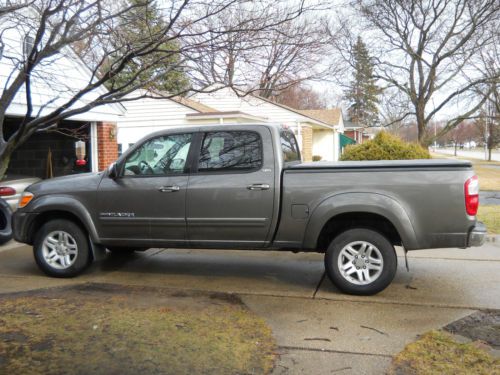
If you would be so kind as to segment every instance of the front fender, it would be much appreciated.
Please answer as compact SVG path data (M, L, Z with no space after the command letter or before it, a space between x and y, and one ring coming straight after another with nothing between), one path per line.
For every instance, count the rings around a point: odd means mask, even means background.
M37 198L26 207L30 212L34 212L41 214L53 211L60 211L69 213L77 217L87 230L92 242L99 243L99 236L91 216L83 203L73 197L60 194L52 194Z
M412 249L417 247L417 237L411 221L407 213L400 203L385 194L375 193L359 192L357 193L341 193L330 197L321 202L314 210L307 225L303 243L305 248L315 248L321 231L327 222L335 216L346 213L363 212L381 215L391 222L398 232L406 249Z

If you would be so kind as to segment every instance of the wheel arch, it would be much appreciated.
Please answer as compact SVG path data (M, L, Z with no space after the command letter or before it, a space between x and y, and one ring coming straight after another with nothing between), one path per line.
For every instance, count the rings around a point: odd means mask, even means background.
M323 251L327 249L330 240L343 231L356 227L372 229L377 231L389 238L393 245L402 245L408 249L415 248L417 243L415 231L408 215L402 206L393 198L377 193L346 193L333 196L325 200L314 210L308 223L303 243L305 248Z
M99 243L99 237L90 215L82 203L72 198L65 196L48 196L46 197L42 197L36 200L31 208L33 211L39 213L35 219L30 225L29 229L30 237L30 244L32 244L36 233L43 224L54 219L66 219L71 221L78 225L89 235L91 242L95 243Z

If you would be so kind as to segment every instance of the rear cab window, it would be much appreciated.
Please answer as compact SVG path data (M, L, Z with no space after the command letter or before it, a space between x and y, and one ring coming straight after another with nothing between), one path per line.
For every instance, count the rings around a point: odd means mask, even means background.
M301 161L300 151L294 134L290 130L282 129L280 132L280 139L283 158L283 163Z

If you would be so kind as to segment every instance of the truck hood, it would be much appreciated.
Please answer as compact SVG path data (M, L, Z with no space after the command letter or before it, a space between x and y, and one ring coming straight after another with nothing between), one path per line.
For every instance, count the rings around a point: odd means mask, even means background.
M87 191L97 190L99 183L103 176L103 172L97 173L88 173L63 176L45 180L32 185L26 190L37 196L49 194L66 193L74 193L82 190Z

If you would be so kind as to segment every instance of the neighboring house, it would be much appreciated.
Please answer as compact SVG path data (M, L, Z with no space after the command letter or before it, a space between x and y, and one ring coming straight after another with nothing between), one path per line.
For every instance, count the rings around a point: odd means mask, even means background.
M304 112L268 100L254 95L246 95L229 88L223 88L211 93L198 93L188 98L181 98L165 99L159 95L155 98L146 98L135 101L123 102L128 112L118 122L118 138L119 146L123 151L145 135L154 131L176 126L189 126L203 124L220 124L255 123L261 122L282 124L291 127L297 136L304 160L311 161L314 154L320 156L322 160L338 160L340 153L340 135L343 131L343 125L342 116L340 110L336 122L328 122Z
M25 174L44 178L49 174L48 169L52 170L54 176L62 175L85 171L97 171L106 168L117 156L116 133L116 121L125 111L123 106L115 104L97 107L63 121L48 131L39 132L13 153L7 174ZM31 75L31 96L33 104L33 116L36 117L50 112L64 104L72 95L88 84L92 78L92 73L79 57L70 48L66 48L37 67ZM0 86L2 90L17 68L14 64L15 59L22 61L33 47L33 37L26 35L15 28L10 28L5 24L0 24L1 35L0 44ZM7 136L17 128L26 113L26 98L25 87L22 87L7 109L7 116L4 122L4 127ZM86 165L77 166L75 162L77 158L75 148L78 141L84 141ZM106 91L101 87L77 101L72 108L78 108Z
M351 122L347 122L346 121L344 129L345 128L344 134L355 141L358 144L362 144L365 139L366 141L367 137L365 133L365 129L361 126L359 126Z
M341 108L333 108L331 109L324 109L306 110L300 111L303 113L321 120L327 123L332 126L338 127L343 129L343 132L339 133L339 142L340 154L342 154L344 147L350 144L362 143L362 136L360 138L361 142L357 142L357 140L353 137L353 133L349 131L350 129L347 123L344 123L343 116Z

